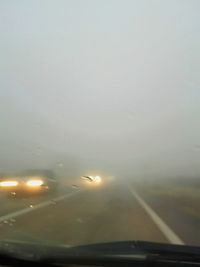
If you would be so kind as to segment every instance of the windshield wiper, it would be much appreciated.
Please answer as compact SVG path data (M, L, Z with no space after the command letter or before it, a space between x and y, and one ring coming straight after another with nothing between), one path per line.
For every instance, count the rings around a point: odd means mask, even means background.
M34 243L30 243L14 241L5 241L0 243L0 266L2 263L2 258L5 264L6 258L12 265L13 260L21 261L26 264L30 262L33 266L35 264L48 265L55 265L69 264L101 266L114 266L118 265L133 266L159 266L200 266L200 247L177 245L155 243L139 241L132 241L116 242L96 244L72 247L60 246L51 246Z

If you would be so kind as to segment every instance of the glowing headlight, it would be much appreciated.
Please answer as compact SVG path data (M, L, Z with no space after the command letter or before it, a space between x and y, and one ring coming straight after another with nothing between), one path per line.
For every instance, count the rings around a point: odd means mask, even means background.
M18 182L16 181L2 181L1 183L0 181L0 186L4 187L8 187L7 186L9 187L10 186L17 186L18 184Z
M101 177L100 176L96 176L95 178L95 182L100 183L101 181Z
M30 180L25 184L28 186L39 186L43 185L44 182L41 180Z

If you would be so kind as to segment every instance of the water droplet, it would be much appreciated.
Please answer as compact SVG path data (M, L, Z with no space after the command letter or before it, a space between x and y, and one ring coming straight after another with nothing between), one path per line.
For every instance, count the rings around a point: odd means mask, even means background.
M58 162L57 165L58 167L62 168L64 164L62 162Z
M71 248L73 246L68 244L67 244L63 245L67 248Z
M37 121L34 125L34 126L39 127L40 127L40 123L38 122Z
M133 111L129 111L128 113L129 117L134 117L135 116L135 112Z
M31 208L33 208L33 205L28 206Z
M197 145L194 147L195 151L200 151L200 145Z
M36 154L40 155L42 151L42 148L41 147L37 147L37 149Z

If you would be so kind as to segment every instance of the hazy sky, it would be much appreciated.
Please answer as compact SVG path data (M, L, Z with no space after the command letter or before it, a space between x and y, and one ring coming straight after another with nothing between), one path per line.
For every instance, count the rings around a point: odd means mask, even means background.
M0 92L0 171L21 168L55 166L57 162L63 162L66 168L90 170L96 169L104 171L124 172L128 175L138 176L159 175L200 175L200 33L200 1L171 0L137 0L70 0L32 0L0 0L0 79L1 83Z

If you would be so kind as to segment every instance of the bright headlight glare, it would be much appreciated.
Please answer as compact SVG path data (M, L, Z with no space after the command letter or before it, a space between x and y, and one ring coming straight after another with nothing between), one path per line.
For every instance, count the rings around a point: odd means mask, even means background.
M97 183L101 182L101 177L100 176L96 176L95 178L95 182L99 182Z
M10 186L17 186L18 184L18 182L16 181L2 181L1 183L0 181L0 186L4 187L8 187L7 186L9 187Z
M28 186L41 186L44 182L41 180L30 180L26 183L27 185Z

